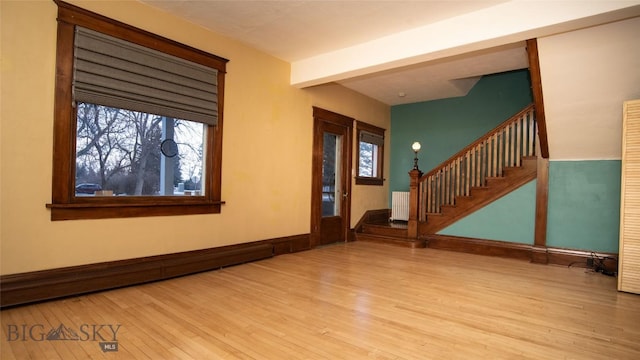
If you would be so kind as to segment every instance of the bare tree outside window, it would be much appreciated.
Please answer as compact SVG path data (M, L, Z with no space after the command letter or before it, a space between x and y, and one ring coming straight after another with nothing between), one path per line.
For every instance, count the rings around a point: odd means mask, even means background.
M112 191L114 195L144 196L165 195L183 195L185 190L194 190L201 191L201 179L202 175L204 134L203 124L179 119L167 119L158 115L85 103L78 103L77 115L76 160L76 187L85 184L92 184L103 190ZM163 164L172 167L171 171L164 171L162 159L161 144L163 140L163 127L171 127L171 139L177 144L177 154ZM165 194L160 191L161 177L166 173L171 174L171 178L163 180L171 182L175 190Z

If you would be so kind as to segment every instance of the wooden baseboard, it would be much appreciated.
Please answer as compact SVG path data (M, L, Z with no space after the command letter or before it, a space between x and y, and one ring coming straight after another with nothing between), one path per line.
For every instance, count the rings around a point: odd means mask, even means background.
M531 260L531 246L529 245L510 242L495 241L453 236L433 234L425 237L428 248L447 250L485 255L520 259L527 260Z
M266 240L260 241L254 243L263 243L272 244L274 248L274 255L279 255L298 252L308 250L310 249L310 234L304 234L300 235L297 235Z
M587 260L596 257L600 259L607 259L603 261L609 266L612 258L615 263L615 269L617 272L617 265L618 253L612 253L594 252L586 250L581 250L557 248L547 248L547 255L548 263L557 265L581 267L587 267Z
M471 253L484 255L527 260L535 263L582 267L587 267L587 261L595 256L599 258L617 259L618 254L612 253L593 252L586 250L567 249L548 247L540 247L526 244L480 239L435 234L423 237L427 242L427 247L430 248Z
M0 307L6 307L127 286L176 277L220 268L267 258L278 255L310 249L309 234L299 235L207 249L116 261L61 268L0 276Z
M310 249L310 234L298 235L214 248L140 258L115 261L0 276L0 307L7 307L144 283L206 271L262 259L278 255L296 252ZM617 254L555 248L542 248L524 244L450 236L440 235L429 235L419 240L421 247L425 240L427 247L431 248L527 260L536 263L545 263L568 266L586 267L588 259L597 256L601 258L617 258Z

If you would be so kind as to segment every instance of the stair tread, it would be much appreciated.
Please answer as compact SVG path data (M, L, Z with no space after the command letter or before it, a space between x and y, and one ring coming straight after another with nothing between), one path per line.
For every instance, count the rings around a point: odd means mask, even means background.
M362 226L373 227L384 228L401 229L405 229L409 226L406 222L402 223L392 222L374 222L370 223L366 223Z
M357 233L355 238L359 241L370 241L393 245L404 246L415 248L422 248L426 247L426 241L423 239L415 239L399 237L381 235L366 233Z
M368 236L378 238L398 239L399 240L407 240L407 238L405 237L401 237L385 234L365 233L357 233L358 236Z
M386 223L379 222L374 223L365 223L362 227L358 234L372 235L379 236L395 238L407 238L408 234L408 227L407 223L385 222Z

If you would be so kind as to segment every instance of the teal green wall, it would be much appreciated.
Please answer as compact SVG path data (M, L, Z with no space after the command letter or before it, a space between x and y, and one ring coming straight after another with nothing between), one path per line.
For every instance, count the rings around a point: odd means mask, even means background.
M617 253L619 244L621 160L593 160L591 161L550 161L549 166L549 198L548 205L547 246L551 247ZM438 234L532 244L534 240L536 184L534 180L513 192L442 230Z
M458 236L491 240L495 240L530 244L534 244L536 185L535 180L526 184L485 207L471 214L442 230L437 234Z
M600 160L596 161L551 161L549 168L549 197L547 239L547 246L618 253L619 238L621 161L617 160Z
M390 191L407 191L409 182L408 172L413 167L413 153L410 148L413 141L420 141L423 148L419 154L421 171L428 171L532 102L528 71L521 70L483 77L465 97L394 106L391 109L391 150L390 173L388 177ZM551 161L549 168L549 199L547 237L547 246L552 247L618 253L621 160L595 160L590 161ZM440 234L533 244L535 219L535 180L443 230Z
M415 141L421 141L422 149L419 154L419 166L422 171L426 172L442 162L522 109L532 102L531 88L528 70L526 69L482 77L466 96L395 106L391 107L391 126L390 173L388 177L390 191L407 191L409 186L408 172L413 168L413 153L410 145Z

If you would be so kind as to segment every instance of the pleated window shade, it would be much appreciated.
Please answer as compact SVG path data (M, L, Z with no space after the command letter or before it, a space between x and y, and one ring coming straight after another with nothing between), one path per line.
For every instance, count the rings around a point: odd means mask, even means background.
M640 100L624 102L623 115L622 165L621 201L620 222L619 257L618 290L640 294Z
M384 137L377 134L372 133L365 131L360 131L360 137L359 141L379 146L383 146L384 144Z
M74 102L84 102L160 115L175 118L216 125L218 118L218 100L217 69L208 67L85 28L76 25L74 53L73 98Z

